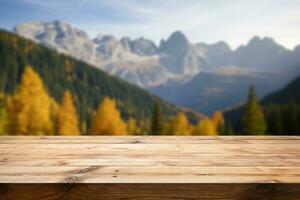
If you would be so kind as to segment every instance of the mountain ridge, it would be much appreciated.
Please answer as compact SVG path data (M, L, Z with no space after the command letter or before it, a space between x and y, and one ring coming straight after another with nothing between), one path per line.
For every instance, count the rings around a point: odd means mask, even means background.
M300 45L290 50L279 44L273 38L253 36L248 43L233 50L226 42L222 41L213 44L199 43L193 43L180 31L175 31L166 39L162 39L158 46L152 40L140 37L135 39L124 37L118 39L111 35L99 35L92 39L83 31L63 22L56 21L45 23L37 22L18 25L14 29L17 34L84 61L109 73L148 90L167 100L182 106L187 106L210 115L213 109L226 109L245 100L240 96L230 103L223 103L225 96L209 96L201 92L204 87L211 88L212 84L218 86L213 90L233 92L229 87L231 82L235 82L236 91L241 92L245 91L244 80L239 76L243 76L249 85L256 84L259 92L259 96L263 96L281 87L300 73ZM226 80L223 85L214 78L206 79L201 73L208 74ZM204 99L208 97L212 99L203 106L198 99ZM195 93L194 99L182 96L187 93ZM178 99L187 99L178 104ZM260 84L262 79L265 79L265 84ZM198 80L200 76L206 81ZM172 96L167 90L173 91ZM187 91L180 90L185 87Z
M76 58L81 59L102 69L110 73L118 76L130 82L145 88L149 87L158 86L173 78L182 79L186 77L194 76L200 72L209 70L213 68L221 67L229 65L233 65L241 67L261 68L260 63L264 62L266 66L271 66L274 62L259 60L259 64L252 61L253 54L248 60L248 54L258 53L263 54L255 47L262 43L262 47L269 46L271 58L278 57L278 52L283 50L283 54L289 54L293 52L278 44L272 39L255 36L249 41L247 45L243 45L233 51L226 42L222 41L213 44L197 43L190 42L186 36L180 31L173 32L166 40L163 38L158 46L151 40L142 37L134 39L128 37L124 37L117 39L112 35L101 35L91 39L86 32L61 21L56 21L52 22L30 22L17 25L13 30L19 35L33 40L49 47L71 55ZM148 78L144 80L146 73ZM273 47L276 50L272 51Z

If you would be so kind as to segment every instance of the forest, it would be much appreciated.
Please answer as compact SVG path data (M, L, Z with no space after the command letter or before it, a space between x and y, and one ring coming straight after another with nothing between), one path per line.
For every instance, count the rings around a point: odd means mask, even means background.
M144 133L145 134L161 135L162 134L169 135L173 134L178 135L207 135L216 135L218 131L224 124L224 120L221 113L216 112L211 119L203 119L194 127L190 124L185 114L181 113L171 118L168 122L164 122L162 113L158 104L155 105L152 117L150 124L137 123L136 119L130 118L126 121L122 118L119 110L116 105L116 100L106 97L102 100L94 114L90 127L79 128L81 123L79 120L74 102L74 98L69 90L65 91L61 102L56 102L54 98L49 95L40 76L29 66L25 68L21 78L20 83L17 87L16 91L12 96L4 97L2 93L1 125L1 130L3 134L18 135L76 135L84 134L95 135L132 135Z
M300 83L300 76L294 80L290 82L287 86L266 96L258 102L260 105L266 125L265 134L276 135L298 135L300 130L300 95L299 91ZM237 133L243 133L243 124L242 117L245 112L246 106L242 105L231 110L224 112L225 121L229 122Z

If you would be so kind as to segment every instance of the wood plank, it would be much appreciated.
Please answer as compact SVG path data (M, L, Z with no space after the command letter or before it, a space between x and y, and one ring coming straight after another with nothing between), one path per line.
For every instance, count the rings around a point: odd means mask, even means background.
M2 136L0 140L0 199L118 199L234 199L298 199L300 188L300 137L296 136L253 136L231 136L227 137L221 136L206 137L202 136L182 137L151 136L147 137L137 136L114 137L108 136L74 136L68 137L52 136Z
M236 174L238 170L239 174L252 175L250 174L264 175L262 174L270 175L274 174L289 175L300 175L300 167L282 166L278 167L268 166L264 166L260 167L256 166L231 167L227 166L133 166L129 168L125 166L91 166L87 165L85 166L49 166L45 167L39 166L0 166L0 175L18 175L24 173L25 170L27 173L39 175L40 174L50 175L77 174L90 174L95 175L110 174L162 174L173 175L180 174L201 174L205 175L212 174Z
M258 144L260 143L252 144L243 144L239 143L237 144L62 144L64 145L56 144L23 144L19 145L5 144L0 144L0 151L4 153L6 151L10 151L12 148L16 150L22 151L29 150L50 151L52 150L57 151L60 149L64 149L68 151L83 150L87 152L117 151L123 150L132 151L170 151L195 152L209 152L214 153L221 150L238 151L244 152L249 151L255 153L263 151L267 153L274 153L275 151L290 152L299 152L300 148L300 145L278 144Z
M280 182L291 183L299 183L300 168L290 167L221 167L177 166L133 166L129 168L124 166L109 166L105 167L101 166L63 167L31 167L33 166L5 167L1 166L0 171L1 183L10 183L14 182L23 183L34 183L38 182L49 183L59 183L64 182L70 179L75 182L86 183L169 183L175 183L180 179L184 178L183 182L186 183L238 183L250 183L261 182L276 183ZM154 182L152 178L151 178L154 173L157 177ZM28 174L24 175L25 170Z
M175 158L180 159L183 157L186 159L195 159L195 158L199 159L222 160L230 160L228 159L236 160L249 159L247 160L258 159L271 159L278 160L293 159L300 160L300 154L285 153L271 154L252 154L248 153L234 154L230 153L218 154L205 154L195 153L191 154L182 152L160 152L160 154L153 154L153 152L144 152L134 151L130 152L126 151L116 152L85 153L81 152L76 154L68 152L64 153L50 152L49 153L45 152L40 152L37 154L33 154L32 152L10 153L5 153L1 154L1 158L0 162L6 162L14 160L39 159L98 159L102 158L113 159L139 158L144 158L151 159L149 158L158 159L169 159L169 158L173 159Z
M5 184L0 186L0 200L5 200L9 199L18 200L54 200L58 199L65 200L100 200L118 200L122 199L157 200L205 200L209 199L214 200L226 199L235 200L261 200L265 199L272 200L298 200L300 195L299 184Z
M32 159L28 160L20 159L14 160L16 159L5 160L0 162L0 165L5 166L83 166L87 165L96 166L109 166L113 165L118 166L130 166L134 165L143 166L153 166L157 165L162 166L293 166L297 167L300 166L300 162L299 159L282 159L278 160L272 159L246 159L240 160L238 159L234 160L230 159L226 160L217 160L196 158L192 159L181 158L173 159L169 159L159 158L155 159L137 158L117 158L111 159L105 158L89 159L91 158L81 159L66 159L53 158L49 159Z

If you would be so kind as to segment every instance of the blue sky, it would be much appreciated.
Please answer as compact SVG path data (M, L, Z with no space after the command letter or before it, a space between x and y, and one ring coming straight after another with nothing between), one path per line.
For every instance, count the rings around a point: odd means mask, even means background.
M88 32L91 37L95 37L98 33L105 34L112 34L118 37L127 36L134 38L142 36L159 42L160 38L167 38L172 31L179 30L183 31L192 42L203 42L212 43L222 40L226 41L234 48L241 44L245 44L253 35L273 37L278 42L289 48L292 48L300 43L300 0L184 0L0 0L0 28L10 29L18 23L32 21L43 21L62 20Z

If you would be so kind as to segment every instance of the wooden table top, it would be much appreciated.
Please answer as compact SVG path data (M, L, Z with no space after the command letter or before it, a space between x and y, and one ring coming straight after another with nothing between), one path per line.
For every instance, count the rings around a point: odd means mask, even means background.
M289 137L285 136L223 136L212 137L190 136L186 137L164 136L73 136L69 137L51 136L1 136L0 141L0 183L133 183L235 183L300 183L300 137L296 136Z

